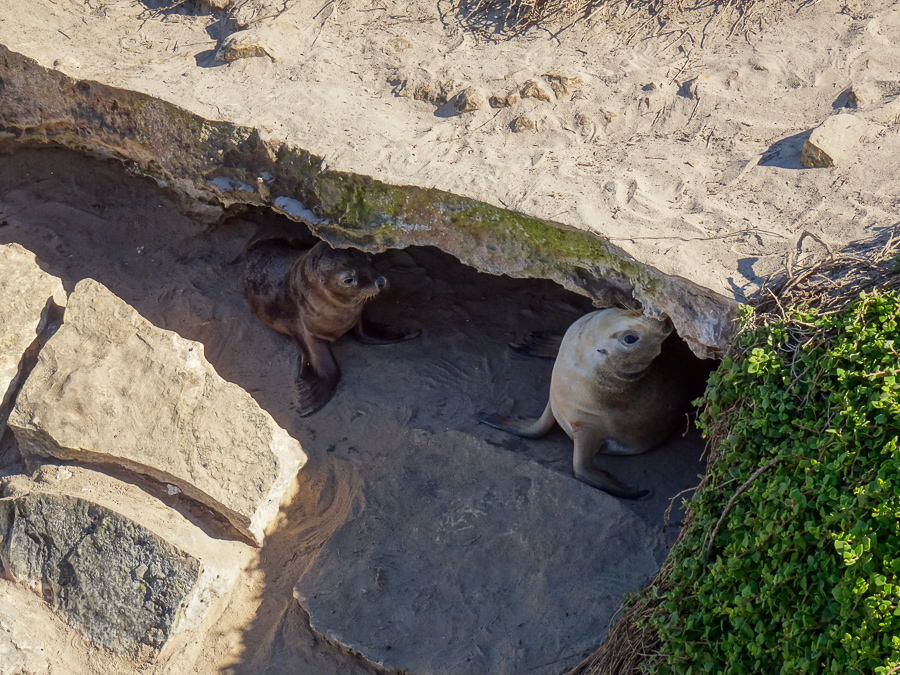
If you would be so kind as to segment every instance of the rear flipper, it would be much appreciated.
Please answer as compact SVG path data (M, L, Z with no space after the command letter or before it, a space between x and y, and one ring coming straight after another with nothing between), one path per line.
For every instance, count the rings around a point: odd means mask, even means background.
M581 430L575 429L574 437L573 469L577 479L600 490L620 499L629 500L640 500L648 498L652 495L652 490L632 490L620 482L610 474L593 466L593 461L601 446L605 440L590 430Z
M478 413L477 417L479 421L487 425L521 437L530 438L538 438L543 436L556 424L549 402L541 417L536 420L530 420L525 418L507 417L495 414Z
M564 336L545 331L538 331L527 334L519 341L510 342L509 346L512 350L524 355L534 357L554 360L557 356L563 337Z
M420 335L421 331L417 329L401 329L370 321L361 316L360 319L354 327L353 332L356 339L365 344L376 345L392 344L413 339Z
M293 406L300 416L304 417L315 413L327 404L335 394L340 377L340 369L332 354L328 343L311 337L306 345L303 341L298 340L301 352L298 373L296 380L297 399Z

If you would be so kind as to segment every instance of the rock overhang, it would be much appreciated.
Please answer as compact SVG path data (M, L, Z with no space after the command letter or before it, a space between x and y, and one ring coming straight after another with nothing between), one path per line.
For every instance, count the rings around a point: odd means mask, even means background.
M328 169L324 158L286 143L263 139L258 129L220 121L210 121L163 100L142 93L73 78L0 46L0 126L0 151L11 152L19 148L57 146L123 162L130 172L149 177L175 192L184 210L201 219L215 222L229 210L250 206L269 208L306 225L316 235L338 246L354 246L369 252L412 246L436 246L481 271L518 277L551 279L573 291L591 298L597 306L638 305L650 316L667 315L698 357L722 356L738 306L735 301L682 277L666 274L640 261L601 236L433 188L390 185L364 175Z

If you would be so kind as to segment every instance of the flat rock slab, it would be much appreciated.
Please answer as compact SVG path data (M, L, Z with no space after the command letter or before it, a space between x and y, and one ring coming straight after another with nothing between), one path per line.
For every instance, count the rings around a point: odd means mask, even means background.
M318 633L386 667L412 673L447 674L555 674L577 663L605 632L610 618L628 591L640 589L658 569L664 554L657 535L630 511L630 506L583 484L502 450L475 450L452 431L427 440L399 439L396 454L368 474L353 516L332 536L311 568L297 583L294 593Z
M22 377L27 352L35 347L37 338L46 326L49 305L51 301L61 306L65 306L66 296L60 279L45 272L38 266L35 255L19 245L14 243L0 246L0 434L4 426L12 406L14 396Z
M22 389L9 421L25 457L54 458L86 464L115 465L171 485L225 517L239 533L260 545L266 525L276 516L281 495L307 458L300 447L243 389L222 379L204 357L203 345L154 326L95 280L81 280L70 296L63 325L41 351L37 365Z

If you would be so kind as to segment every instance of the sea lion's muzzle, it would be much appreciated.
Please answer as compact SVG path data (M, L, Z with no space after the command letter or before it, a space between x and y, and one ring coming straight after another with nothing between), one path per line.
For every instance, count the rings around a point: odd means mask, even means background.
M384 276L380 276L375 279L374 283L376 287L380 290L384 288L386 286L387 282L386 278Z

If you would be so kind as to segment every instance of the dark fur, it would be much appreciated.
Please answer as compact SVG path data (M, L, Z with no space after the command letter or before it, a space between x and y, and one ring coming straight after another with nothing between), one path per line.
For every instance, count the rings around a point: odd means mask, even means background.
M244 253L242 274L245 296L254 314L270 328L294 338L300 348L301 356L298 378L298 410L302 416L311 414L325 405L335 392L340 376L340 369L331 352L330 343L352 330L358 339L369 344L387 344L411 339L419 335L418 331L401 331L366 322L362 313L364 304L386 286L386 280L378 274L365 254L355 249L336 249L321 241L309 250L284 239L267 239L251 244Z

